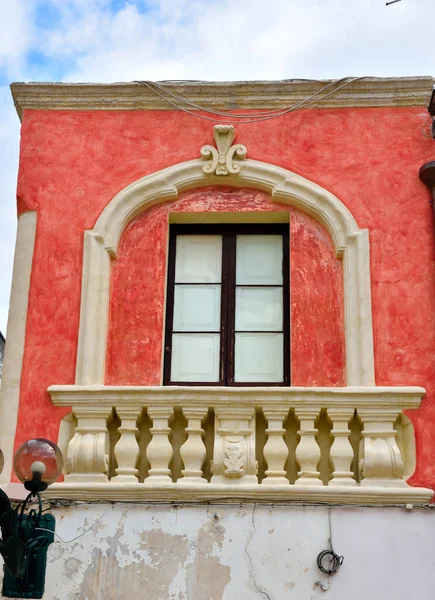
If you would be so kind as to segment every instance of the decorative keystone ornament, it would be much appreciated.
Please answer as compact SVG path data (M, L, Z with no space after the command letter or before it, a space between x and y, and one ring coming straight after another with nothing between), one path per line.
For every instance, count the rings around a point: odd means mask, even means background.
M217 149L210 145L206 145L201 148L201 157L211 162L203 166L203 173L221 175L236 174L240 172L241 165L237 164L246 157L247 151L246 145L238 144L232 145L235 135L235 130L233 126L229 125L216 125L213 129Z
M47 548L54 541L55 519L52 514L42 514L42 502L40 493L58 478L62 470L63 462L62 455L58 447L50 441L38 438L28 441L19 448L14 459L14 469L17 476L24 484L29 493L25 500L13 508L7 495L0 488L0 526L1 532L0 549L5 565L2 596L12 598L42 598L44 590ZM3 466L3 456L0 450L0 473ZM36 508L30 508L31 504L36 503ZM26 515L25 510L30 507Z

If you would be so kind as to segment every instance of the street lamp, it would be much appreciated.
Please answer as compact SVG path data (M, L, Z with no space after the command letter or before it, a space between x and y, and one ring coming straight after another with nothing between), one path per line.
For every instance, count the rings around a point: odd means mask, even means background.
M46 439L38 438L25 442L18 450L14 458L14 471L29 493L25 500L13 508L7 495L0 488L0 527L1 531L0 552L6 566L3 583L3 596L14 598L43 598L47 548L54 541L55 519L53 515L42 513L42 500L40 494L59 477L63 466L62 454L56 444ZM0 474L4 465L3 455L0 449ZM35 502L38 508L31 508Z

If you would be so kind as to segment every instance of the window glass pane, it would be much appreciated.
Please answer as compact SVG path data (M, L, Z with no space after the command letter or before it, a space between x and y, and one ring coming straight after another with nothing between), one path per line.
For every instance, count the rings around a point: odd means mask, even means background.
M221 298L221 285L176 285L174 292L174 310L173 331L220 331Z
M283 382L283 334L263 333L258 334L254 333L237 333L235 337L235 382Z
M282 331L283 327L283 292L281 287L238 287L236 290L236 308L235 325L236 331Z
M217 235L178 235L176 241L176 254L175 277L175 283L221 283L222 250L222 236Z
M236 285L244 284L281 285L283 281L282 276L282 250L283 238L279 235L237 235L237 242L236 265Z
M220 334L173 334L172 341L171 381L200 382L219 382Z

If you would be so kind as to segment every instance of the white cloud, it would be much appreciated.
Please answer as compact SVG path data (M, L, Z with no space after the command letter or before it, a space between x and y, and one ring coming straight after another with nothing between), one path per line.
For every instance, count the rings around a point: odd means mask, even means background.
M152 3L150 13L141 12L131 3L115 14L110 13L107 5L93 3L88 12L82 12L74 22L65 20L61 29L48 39L48 46L52 51L76 56L76 66L64 77L68 80L101 81L143 79L257 79L303 77L324 78L347 75L390 75L405 74L404 65L408 74L429 74L432 68L432 44L429 32L425 35L430 0L406 0L386 8L384 0L356 0L351 3L338 0L251 0L224 0L220 2L159 0Z
M351 75L397 76L433 74L433 44L430 26L433 0L403 0L386 8L384 0L241 0L127 0L0 0L2 19L0 23L0 78L3 72L11 80L113 81L181 79L234 80L240 79L335 78ZM0 90L0 327L4 332L9 291L15 224L15 191L19 126L7 88ZM48 55L46 64L33 65L28 61L29 51ZM52 20L42 18L44 6L51 8Z
M20 69L25 59L25 54L31 43L33 33L32 28L32 19L34 4L33 0L0 0L0 12L1 16L0 25L0 69L4 69L12 76Z

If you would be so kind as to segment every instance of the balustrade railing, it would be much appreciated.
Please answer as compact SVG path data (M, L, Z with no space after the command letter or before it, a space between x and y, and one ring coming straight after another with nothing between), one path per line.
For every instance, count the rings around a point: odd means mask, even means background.
M421 388L289 388L119 387L53 386L49 390L55 406L72 406L73 416L69 433L59 440L66 451L65 481L48 488L51 496L118 499L188 499L211 500L236 498L269 501L275 499L360 502L429 502L432 490L408 486L406 479L414 469L414 444L409 422L402 412L406 408L417 408L425 391Z

